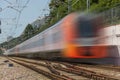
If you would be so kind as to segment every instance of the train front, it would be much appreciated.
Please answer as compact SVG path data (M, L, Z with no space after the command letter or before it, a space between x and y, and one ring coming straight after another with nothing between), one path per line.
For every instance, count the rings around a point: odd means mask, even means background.
M68 58L76 59L78 61L88 63L102 63L103 58L105 58L107 54L106 55L107 48L104 44L104 41L100 41L100 38L105 34L100 34L102 33L101 32L103 33L102 28L103 28L103 24L101 18L99 16L95 16L94 14L94 16L91 14L81 14L79 15L78 13L74 13L74 14L69 15L64 22L64 35L65 43L64 56ZM79 59L81 60L78 60Z

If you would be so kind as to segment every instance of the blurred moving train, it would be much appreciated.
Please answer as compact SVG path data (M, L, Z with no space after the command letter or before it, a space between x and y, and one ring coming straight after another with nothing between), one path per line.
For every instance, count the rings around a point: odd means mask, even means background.
M33 37L16 46L11 49L7 50L4 54L4 55L13 56L19 56L34 57L38 57L48 59L62 59L74 62L90 63L103 64L107 64L120 65L120 45L119 47L120 42L116 44L117 40L112 40L116 37L116 39L120 36L112 33L114 27L112 27L104 28L104 25L100 16L96 16L91 14L87 14L71 13L54 25L44 31Z

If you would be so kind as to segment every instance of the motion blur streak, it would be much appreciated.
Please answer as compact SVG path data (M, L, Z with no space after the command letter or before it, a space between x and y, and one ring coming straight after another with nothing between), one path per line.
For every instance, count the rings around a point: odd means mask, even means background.
M81 13L75 12L68 15L61 20L57 23L44 31L33 37L20 44L13 48L8 50L4 53L4 55L13 56L20 56L33 57L37 57L47 59L59 59L66 60L74 62L91 63L103 64L107 64L120 65L120 55L118 49L116 45L112 45L108 43L108 38L106 38L106 28L104 28L105 26L102 21L103 21L103 19L102 17L91 13L87 14L88 13ZM109 33L109 30L108 31Z
M103 21L99 21L100 17L99 16L95 16L94 14L94 16L91 14L85 14L73 13L71 14L65 18L63 23L64 25L63 24L64 39L66 43L66 48L64 52L64 56L72 58L98 58L105 57L106 55L106 47L100 44L104 44L100 42L98 42L99 39L103 34L101 36L100 31L104 27L99 25L103 25L102 22Z

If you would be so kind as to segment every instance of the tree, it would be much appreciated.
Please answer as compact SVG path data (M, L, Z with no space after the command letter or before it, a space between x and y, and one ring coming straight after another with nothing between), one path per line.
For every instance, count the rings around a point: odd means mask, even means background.
M34 29L32 25L30 24L28 24L24 32L24 36L28 38L32 36L34 33Z

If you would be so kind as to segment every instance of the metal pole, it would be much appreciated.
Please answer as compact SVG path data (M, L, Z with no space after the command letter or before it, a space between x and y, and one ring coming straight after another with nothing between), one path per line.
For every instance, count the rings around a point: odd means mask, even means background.
M72 12L71 11L71 0L68 0L68 13Z
M1 32L1 19L0 21L0 34Z
M87 7L87 12L88 12L90 5L90 0L88 0L86 1Z

